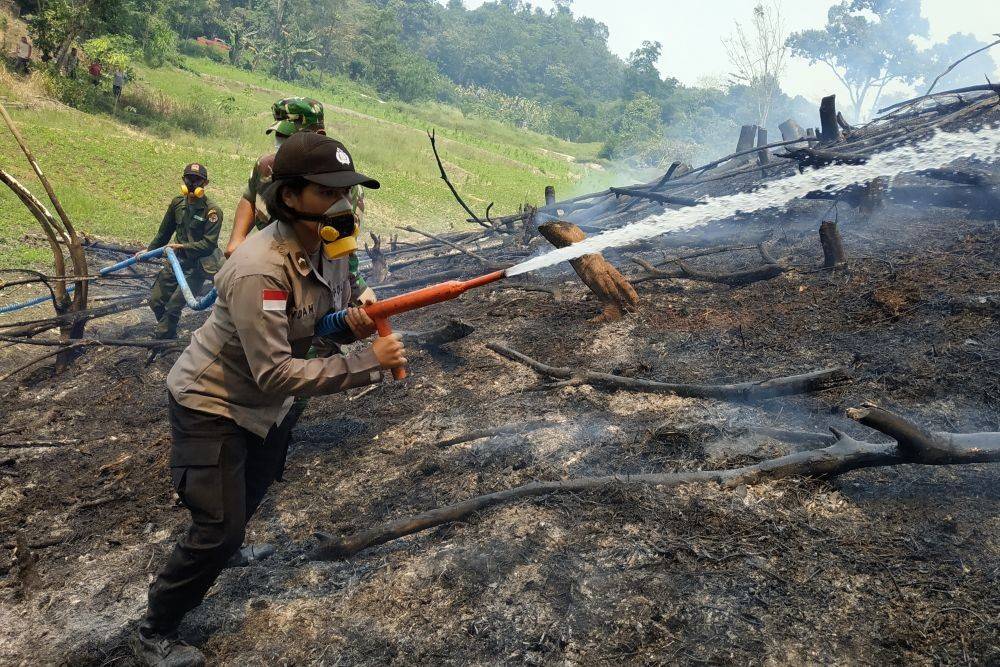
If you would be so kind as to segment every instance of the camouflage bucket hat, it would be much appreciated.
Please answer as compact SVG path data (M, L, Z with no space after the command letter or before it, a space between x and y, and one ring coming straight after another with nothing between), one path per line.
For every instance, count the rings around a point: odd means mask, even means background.
M290 136L300 131L315 131L324 129L323 105L315 99L299 97L283 98L272 105L273 116L276 122L266 130L267 135L273 132L286 136Z

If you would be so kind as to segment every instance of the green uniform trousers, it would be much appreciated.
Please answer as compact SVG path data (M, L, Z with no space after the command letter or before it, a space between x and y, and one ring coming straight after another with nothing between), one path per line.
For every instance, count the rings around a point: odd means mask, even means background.
M177 325L186 302L170 265L168 264L159 271L152 288L149 304L157 320L156 337L175 337ZM181 267L193 295L198 296L202 287L209 276L201 267L200 263L182 262Z

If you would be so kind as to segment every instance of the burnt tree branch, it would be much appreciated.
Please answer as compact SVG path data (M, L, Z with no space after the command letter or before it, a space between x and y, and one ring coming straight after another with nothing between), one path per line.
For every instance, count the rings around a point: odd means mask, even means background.
M446 184L456 200L471 217L473 221L490 230L495 231L494 227L480 219L461 197L456 189L448 177L436 145L436 131L432 130L427 133L440 173L440 177Z
M757 381L715 385L672 383L616 375L565 366L559 367L549 365L532 358L497 341L487 343L487 348L510 360L527 366L542 376L558 380L589 385L605 390L623 390L650 393L670 394L684 397L705 398L734 401L758 400L773 397L822 391L849 383L851 379L846 369L841 367L820 370L802 374Z
M601 492L615 487L639 485L668 488L690 483L715 482L729 488L776 479L794 477L833 477L857 469L905 464L948 465L982 462L1000 462L1000 433L953 434L949 433L929 434L913 423L885 411L867 407L858 409L855 418L889 434L899 434L899 443L875 444L857 440L835 429L830 429L836 439L831 446L799 452L734 469L589 477L550 481L539 481L473 498L387 523L340 538L317 532L320 542L309 553L310 560L338 560L348 558L367 548L375 546L443 524L461 520L477 512L505 503L557 493Z

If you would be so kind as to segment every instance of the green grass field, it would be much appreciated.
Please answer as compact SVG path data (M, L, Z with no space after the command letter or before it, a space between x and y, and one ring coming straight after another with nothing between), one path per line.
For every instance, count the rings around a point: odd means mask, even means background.
M78 229L108 240L145 244L152 236L171 198L177 193L184 164L197 161L208 165L211 178L209 194L223 209L226 221L225 235L254 160L271 148L271 139L263 133L269 123L271 102L285 95L313 96L325 104L328 134L341 140L352 150L359 168L382 182L382 190L370 193L367 222L373 232L386 232L404 223L435 231L466 227L464 214L440 179L425 130L436 128L439 148L452 180L470 205L481 213L492 200L494 216L511 212L524 202L539 203L545 185L553 184L561 196L576 193L584 181L588 188L601 186L605 173L588 166L600 147L595 144L575 144L484 119L466 117L458 110L437 104L417 105L379 101L374 94L348 81L334 79L322 90L305 88L203 59L184 58L184 67L139 68L137 85L166 106L197 103L218 116L210 133L185 132L162 122L142 130L125 121L132 112L125 103L115 116L90 114L38 97L38 85L24 84L10 77L0 78L0 98L14 102L10 111ZM39 226L7 189L0 191L0 267L47 266L52 262L46 247L24 241L25 234L40 234ZM43 199L43 191L6 128L0 127L0 165Z

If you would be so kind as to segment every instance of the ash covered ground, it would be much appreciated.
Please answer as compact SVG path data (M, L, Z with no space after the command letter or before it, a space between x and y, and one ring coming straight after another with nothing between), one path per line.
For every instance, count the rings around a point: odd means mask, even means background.
M805 203L794 213L721 224L711 243L767 242L770 253L798 269L739 289L672 279L640 283L643 311L614 323L591 323L599 308L568 268L529 278L533 283L559 288L561 298L500 284L398 319L397 327L425 331L455 316L476 328L470 336L434 351L416 351L408 381L312 400L298 428L284 481L275 485L249 528L248 540L275 542L280 554L264 563L225 572L203 605L187 617L181 634L219 664L589 664L602 663L876 664L1000 663L1000 472L996 465L901 466L853 472L833 480L794 479L728 488L703 483L665 490L622 486L603 493L550 496L492 508L457 522L372 548L342 562L305 562L315 529L340 535L470 497L530 482L581 476L733 467L792 451L791 444L739 434L750 424L820 432L832 425L869 442L885 439L845 418L841 409L872 400L937 431L1000 431L1000 228L995 221L970 218L958 210L893 207L866 221L847 214L840 225L852 265L845 271L821 271L816 229L826 204ZM134 664L126 642L144 608L146 588L188 519L169 487L165 376L176 352L147 362L147 351L93 347L60 377L44 364L7 382L1 401L3 442L52 439L70 444L0 449L0 663ZM550 390L533 371L485 349L495 339L545 362L668 381L709 383L778 377L839 365L850 367L855 382L828 392L745 404L569 386ZM149 335L152 315L139 310L91 323L88 332L110 338ZM439 442L475 429L542 420L548 428L440 447ZM693 259L696 267L730 270L760 263L755 251ZM667 238L640 253L649 260L690 251L696 244ZM23 347L0 350L0 369L24 362ZM14 562L16 538L29 544L31 558ZM188 313L182 323L191 329L204 317Z

